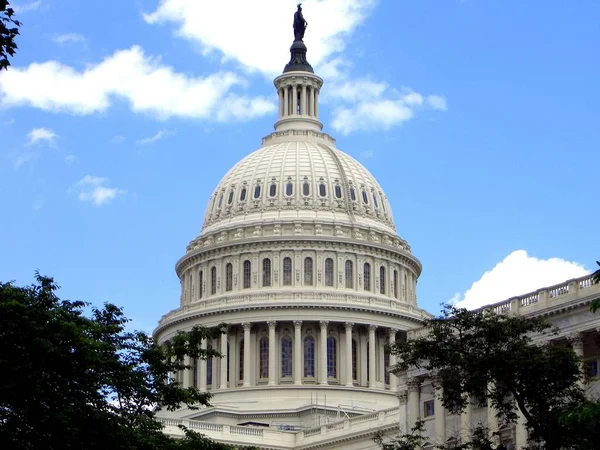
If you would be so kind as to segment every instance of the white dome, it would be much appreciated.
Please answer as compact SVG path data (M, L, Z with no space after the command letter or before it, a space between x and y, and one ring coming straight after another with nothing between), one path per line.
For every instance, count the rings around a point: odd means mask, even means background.
M389 203L381 187L367 169L354 159L333 146L333 139L318 132L320 138L309 141L297 136L290 140L264 146L239 162L221 180L208 204L202 231L202 235L244 224L259 224L277 221L319 221L351 226L358 222L363 226L396 235Z

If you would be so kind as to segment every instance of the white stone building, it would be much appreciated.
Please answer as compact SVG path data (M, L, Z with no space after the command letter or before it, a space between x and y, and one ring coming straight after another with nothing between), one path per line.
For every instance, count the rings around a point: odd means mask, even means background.
M162 317L153 335L159 343L169 340L176 332L197 325L212 326L224 322L230 325L228 334L213 342L204 342L223 353L223 358L192 362L194 369L177 375L183 384L213 393L212 407L197 411L182 409L174 413L160 412L167 433L181 434L176 425L182 423L221 442L271 449L377 449L371 438L377 430L393 433L428 409L432 398L425 384L407 391L386 369L396 361L384 351L389 340L405 339L408 331L416 329L431 315L417 306L416 288L421 266L406 241L397 235L388 199L376 180L360 163L336 148L334 139L323 132L319 116L319 94L323 83L306 61L305 44L294 42L291 62L275 81L279 102L279 115L274 132L263 138L262 146L239 162L224 176L209 200L201 234L188 245L186 254L177 262L176 270L181 282L181 306ZM596 291L579 280L548 300L541 293L537 305L559 311L564 298L567 311L554 315L565 322L565 333L591 330L599 323L585 311L587 300L578 300L585 290ZM438 414L432 414L431 433L442 439L450 438L460 419ZM510 301L509 306L522 305L523 311L539 309L528 298ZM475 419L478 413L474 411L468 420ZM568 322L576 315L577 323Z

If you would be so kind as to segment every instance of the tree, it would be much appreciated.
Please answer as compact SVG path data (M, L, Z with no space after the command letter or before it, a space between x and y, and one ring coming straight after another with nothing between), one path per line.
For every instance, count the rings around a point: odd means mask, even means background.
M154 419L158 408L173 410L184 404L191 408L208 404L209 395L192 388L184 388L169 378L171 374L190 367L184 364L186 354L193 358L219 357L217 351L201 349L202 338L217 338L223 331L225 326L210 328L197 327L186 333L178 333L166 346L159 346L143 332L126 331L127 319L120 308L108 303L102 308L91 308L90 318L84 314L91 306L81 301L61 301L56 294L57 286L52 279L36 274L36 284L20 288L10 283L0 283L0 375L0 440L3 448L20 449L109 449L126 450L227 449L231 448L186 430L186 437L180 440L172 439L162 434L162 425Z
M8 0L0 0L0 70L7 69L10 64L8 57L13 57L17 48L15 41L16 38L19 33L18 27L22 26L20 21L14 19L14 11L10 6Z
M590 307L591 311L594 312L598 311L600 308L600 298L593 300ZM600 269L599 269L592 275L594 275L593 280L596 284L600 283ZM600 266L600 261L596 261L597 265Z
M549 450L564 448L592 449L600 437L599 431L582 427L575 427L561 419L561 415L584 403L584 394L578 383L581 379L581 362L569 346L561 345L542 339L534 341L532 336L547 337L557 331L541 318L528 318L512 315L500 315L486 311L470 311L446 305L441 316L425 322L426 333L414 339L392 345L391 351L400 357L395 372L408 372L423 368L441 394L444 407L452 413L460 413L470 401L482 407L490 402L495 411L500 424L516 424L519 410L522 414L532 442L541 443Z

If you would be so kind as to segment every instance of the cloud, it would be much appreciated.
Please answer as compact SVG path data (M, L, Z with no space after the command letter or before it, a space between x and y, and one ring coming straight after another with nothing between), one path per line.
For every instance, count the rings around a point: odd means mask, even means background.
M590 272L577 262L571 262L558 258L541 259L528 255L525 250L515 250L492 269L484 273L481 278L477 281L463 294L457 293L452 300L459 307L473 309L524 294L588 274Z
M10 119L0 124L4 127L8 127L11 126L16 122L15 119Z
M90 175L86 175L71 188L70 191L74 191L78 193L78 199L83 202L89 202L97 206L108 204L118 196L126 193L126 191L118 188L111 188L106 186L108 179Z
M65 164L70 165L71 165L77 161L77 159L76 155L72 154L68 154L64 159Z
M28 134L28 140L27 145L32 145L40 141L44 141L49 145L53 145L58 136L53 130L47 128L41 127L43 128L36 128L31 130Z
M22 4L13 4L12 7L14 9L15 13L21 14L27 12L37 10L41 6L42 2L39 0L31 2Z
M154 134L153 136L144 138L137 141L135 142L139 145L147 145L152 144L162 139L168 135L172 133L166 130L161 130Z
M370 151L364 151L359 154L360 159L364 160L372 158L374 155L375 154L373 150L368 150Z
M298 0L262 0L259 5L252 1L224 0L209 2L200 2L196 0L161 0L155 11L144 15L144 19L151 24L175 24L177 35L199 44L205 54L216 52L226 59L236 61L248 70L257 71L270 76L280 73L289 57L289 47L293 41L292 22ZM303 12L308 24L305 41L310 53L309 61L315 66L325 63L331 56L342 52L345 47L345 37L365 20L377 0L305 0L303 4ZM282 37L277 39L272 36Z
M124 136L120 135L115 135L111 140L110 142L113 144L118 144L124 142L126 138Z
M58 34L52 36L52 41L60 45L71 43L82 43L88 41L83 35L75 33L66 33L64 34Z
M447 103L445 98L441 96L435 95L429 95L426 100L428 105L433 109L442 111L446 111L447 109Z
M14 160L13 166L15 170L16 169L17 169L22 165L30 161L37 159L38 155L36 153L32 152L26 152L19 154Z
M7 107L26 105L53 112L65 112L84 115L105 111L118 99L127 101L132 111L146 114L162 119L178 117L224 121L235 120L247 120L276 110L271 98L241 96L231 91L234 87L247 85L246 81L233 72L219 72L203 77L192 77L175 72L173 68L162 64L160 59L147 56L139 46L134 46L129 49L117 51L99 63L80 71L55 61L31 64L25 69L13 68L0 74L0 105Z

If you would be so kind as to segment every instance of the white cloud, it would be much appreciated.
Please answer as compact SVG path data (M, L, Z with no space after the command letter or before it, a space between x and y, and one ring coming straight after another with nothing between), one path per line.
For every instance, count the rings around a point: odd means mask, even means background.
M139 145L147 145L152 144L160 140L170 134L171 134L169 131L165 130L161 130L154 134L153 136L144 138L137 141L135 142Z
M23 13L36 10L41 6L42 2L39 0L31 2L22 4L12 4L12 7L16 13L22 14Z
M115 135L111 140L110 142L113 144L117 144L121 143L125 141L125 137L121 135Z
M76 155L72 154L68 154L64 159L65 164L70 165L71 165L77 161L77 159Z
M546 287L561 283L567 280L583 276L590 272L577 262L571 262L558 258L541 259L528 255L525 250L515 250L492 269L484 273L481 278L477 281L463 294L457 293L452 300L459 307L473 309L534 291Z
M429 95L426 100L428 105L432 108L436 110L445 111L447 110L447 103L445 98L441 96L435 95Z
M203 2L195 0L161 0L155 12L144 15L144 19L151 24L173 23L177 28L177 35L200 44L205 54L215 51L219 52L225 59L235 60L247 69L261 72L270 76L280 73L289 58L289 47L293 40L292 22L298 0L268 0L254 1L224 0L209 2ZM345 47L344 37L353 31L367 16L377 0L305 0L303 4L303 12L308 25L305 42L309 50L309 62L315 66L325 63L332 55L340 53Z
M360 159L364 160L372 158L374 155L375 154L373 150L368 150L370 151L364 151L359 154Z
M65 33L63 34L52 35L52 41L60 45L71 43L82 43L88 41L83 35L75 33Z
M126 191L118 188L107 187L108 179L90 175L86 175L73 186L72 190L78 193L78 198L80 201L93 203L96 207L104 204L108 204L118 196L126 193Z
M245 80L233 72L219 72L203 77L192 77L174 71L172 67L161 64L159 59L146 56L140 46L134 46L129 49L117 51L99 63L80 71L55 61L31 64L25 69L13 68L0 74L0 106L16 106L27 105L49 111L88 114L104 111L117 99L127 100L134 112L145 113L163 119L178 117L224 120L246 120L276 110L272 100L262 97L250 97L240 96L230 91L236 86L245 86Z
M31 145L36 143L40 141L44 141L49 145L53 145L58 136L53 130L46 128L42 127L40 128L36 128L31 130L28 134L28 140L27 145Z
M15 170L16 169L17 169L22 165L37 158L37 154L33 152L25 152L18 155L17 156L14 160L13 166Z

